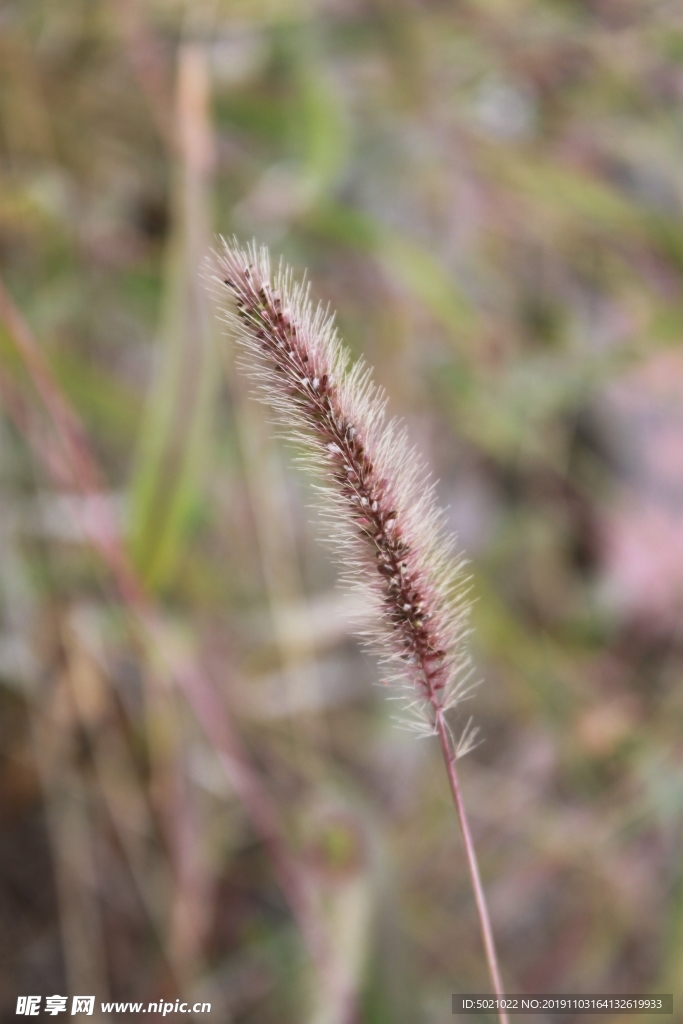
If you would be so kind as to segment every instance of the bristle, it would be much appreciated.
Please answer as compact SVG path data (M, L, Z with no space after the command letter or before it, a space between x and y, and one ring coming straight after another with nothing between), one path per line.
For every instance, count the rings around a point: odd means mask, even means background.
M463 564L443 526L443 515L437 508L426 468L409 446L405 428L386 417L386 400L362 360L352 365L328 311L311 304L308 284L295 283L290 269L281 265L273 276L267 249L224 242L217 256L219 271L216 282L230 293L232 300L224 318L242 349L241 364L257 382L260 398L275 411L287 435L301 446L322 480L321 508L348 585L362 591L375 614L358 630L383 661L383 683L389 682L403 706L403 723L423 734L433 734L437 717L466 697L470 690L470 664L466 649L469 607L463 584ZM475 732L468 726L456 749L459 754L471 749Z

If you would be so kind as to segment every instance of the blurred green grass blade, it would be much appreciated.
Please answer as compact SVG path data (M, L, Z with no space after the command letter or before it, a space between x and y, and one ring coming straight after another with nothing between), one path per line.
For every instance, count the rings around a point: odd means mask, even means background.
M342 170L348 154L348 128L338 94L332 87L320 66L313 61L307 60L299 63L299 108L296 116L301 136L302 162L302 174L307 191L314 196L323 196L331 191Z
M560 218L586 222L600 229L642 236L646 225L646 218L642 209L630 199L621 194L607 182L568 166L561 166L547 159L531 158L507 149L504 160L497 159L490 168L497 177L517 191L525 194L539 207L539 212L555 219Z
M207 219L211 134L208 119L208 84L204 56L199 46L185 45L180 50L179 91L179 132L183 159L173 196L172 220L173 228L169 245L160 349L160 365L149 396L139 442L138 457L131 488L130 537L133 557L151 589L167 583L176 565L190 519L199 502L208 459L217 376L215 344L204 287L199 275L210 242Z
M341 242L374 254L385 267L391 277L407 290L450 332L459 336L476 328L478 317L475 307L438 260L428 249L398 232L385 227L361 211L334 204L328 204L318 209L307 219L306 225L310 230L336 242Z
M201 307L203 300L198 294L200 282L193 282L196 287L188 287L187 274L193 272L180 259L169 275L170 302L162 338L162 364L149 398L140 439L138 458L132 490L131 540L134 557L149 586L154 587L166 581L176 560L188 520L197 504L207 465L216 377L211 332Z
M683 263L683 231L679 218L667 218L657 209L623 192L609 182L572 167L559 165L552 160L515 153L507 148L504 160L485 157L488 167L487 172L525 199L529 206L529 211L546 233L554 228L562 233L558 236L566 243L572 232L601 231L611 247L628 239L641 245L650 244L676 263L680 267Z
M74 352L64 350L56 352L53 358L54 370L65 392L87 421L92 423L98 432L107 435L118 442L122 439L133 440L140 416L140 406L137 396L131 388L110 373L106 373Z
M425 248L395 232L384 231L381 236L378 249L380 257L396 279L402 284L448 329L459 332L473 328L475 322L474 310L462 291L458 288L437 259Z

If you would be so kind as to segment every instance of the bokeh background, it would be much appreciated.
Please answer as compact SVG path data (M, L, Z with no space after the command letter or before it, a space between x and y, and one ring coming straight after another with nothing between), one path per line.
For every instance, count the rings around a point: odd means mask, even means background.
M0 1003L3 1020L14 1020L18 994L90 994L119 1000L210 999L212 1020L288 1024L446 1024L452 992L489 990L462 849L436 744L396 730L373 664L350 636L351 601L339 590L314 515L311 489L249 395L202 285L202 266L218 232L261 241L310 276L315 296L335 307L348 346L366 357L439 478L439 493L470 562L474 600L472 650L481 684L469 705L483 739L461 770L508 991L682 993L683 942L683 11L674 1L634 0L8 0L0 5L0 825ZM325 942L333 969L321 980L309 951Z

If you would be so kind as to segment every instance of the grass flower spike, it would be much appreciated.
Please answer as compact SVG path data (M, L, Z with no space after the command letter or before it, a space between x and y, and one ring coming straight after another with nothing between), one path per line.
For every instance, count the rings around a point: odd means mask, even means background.
M218 283L229 290L233 300L224 317L242 349L241 362L258 385L260 398L275 412L287 438L299 444L319 476L322 511L347 583L360 590L373 609L362 635L380 657L386 680L402 708L401 721L421 734L439 736L464 837L494 989L502 994L491 931L455 769L455 760L471 748L475 733L469 724L455 743L446 716L470 691L471 666L467 652L468 604L463 588L462 566L447 535L425 467L410 446L404 426L386 416L386 399L363 362L352 363L328 312L310 302L308 286L294 281L290 270L281 266L273 275L267 250L224 243L218 256Z
M438 718L466 695L471 669L465 650L468 611L462 588L461 566L444 534L425 469L409 446L406 433L395 421L386 422L384 397L361 362L352 367L330 316L310 303L306 287L293 284L289 270L281 270L272 284L267 249L246 251L225 245L220 260L222 280L234 294L237 312L227 312L228 322L248 354L247 368L259 383L261 398L275 411L288 436L300 443L322 480L321 503L334 548L349 584L361 589L375 611L364 634L384 663L386 682L395 688L404 706L406 723L420 732L434 735Z

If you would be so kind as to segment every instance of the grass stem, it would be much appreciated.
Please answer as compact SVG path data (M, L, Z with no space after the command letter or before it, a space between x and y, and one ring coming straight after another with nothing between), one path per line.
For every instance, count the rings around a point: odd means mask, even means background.
M448 776L451 791L459 822L464 844L469 874L476 904L489 972L494 992L498 1000L504 999L504 992L487 904L479 870L477 857L470 829L463 797L456 769L456 759L452 746L449 732L442 713L437 713L436 728ZM510 1024L506 1009L499 1009L498 1014L500 1024Z

